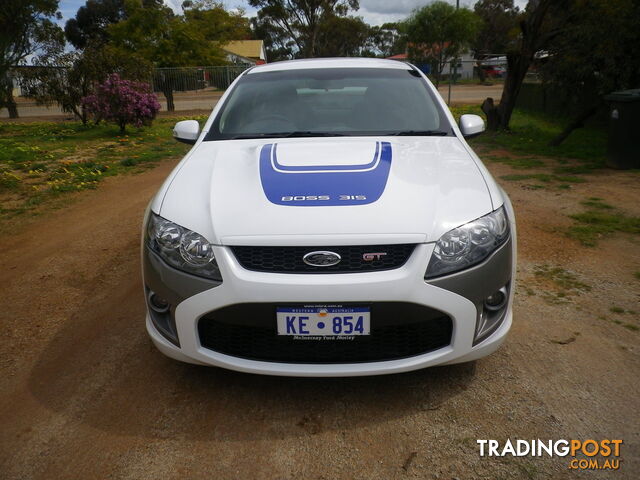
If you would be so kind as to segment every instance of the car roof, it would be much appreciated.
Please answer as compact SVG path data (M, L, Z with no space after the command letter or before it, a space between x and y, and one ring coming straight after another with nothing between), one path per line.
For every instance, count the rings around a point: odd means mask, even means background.
M277 62L260 65L249 70L248 74L278 71L309 69L342 68L373 68L396 69L408 70L412 68L407 63L395 60L390 60L374 58L315 58L313 59L303 59Z

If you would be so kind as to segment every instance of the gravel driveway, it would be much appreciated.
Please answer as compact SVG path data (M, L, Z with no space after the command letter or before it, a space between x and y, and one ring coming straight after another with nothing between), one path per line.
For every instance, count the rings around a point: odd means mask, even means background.
M68 207L33 218L24 217L16 231L0 238L0 277L4 302L0 320L3 332L0 360L0 479L367 479L560 479L591 478L634 479L640 467L639 415L640 407L638 331L623 327L637 322L640 287L640 248L637 237L618 235L602 240L596 249L581 246L561 232L572 221L567 217L585 197L599 196L640 216L638 175L607 171L565 191L533 190L518 182L505 183L518 215L520 257L514 326L505 346L493 355L474 364L437 368L394 376L348 379L305 379L264 377L175 363L155 350L146 336L139 264L139 232L143 208L176 162L168 162L142 174L107 179L97 190L78 194ZM568 458L480 458L476 439L623 438L620 472L579 472L568 469ZM543 273L560 266L589 288L561 297L555 277ZM511 172L504 164L489 165L498 177ZM628 313L610 313L613 307Z

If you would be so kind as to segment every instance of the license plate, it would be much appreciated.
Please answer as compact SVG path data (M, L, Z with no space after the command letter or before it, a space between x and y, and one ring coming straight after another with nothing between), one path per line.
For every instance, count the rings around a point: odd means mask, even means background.
M326 339L330 337L346 337L370 335L370 309L366 307L314 306L308 307L277 307L277 316L278 335L301 337L322 337Z

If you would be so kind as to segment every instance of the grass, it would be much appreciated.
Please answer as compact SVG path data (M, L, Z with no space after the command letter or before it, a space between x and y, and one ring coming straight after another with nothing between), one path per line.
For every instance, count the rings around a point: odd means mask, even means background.
M586 246L595 247L599 238L618 232L636 234L640 234L640 217L629 216L598 200L591 200L590 210L569 216L577 223L568 229L567 233L569 237L576 239Z
M515 169L526 169L545 166L545 162L538 158L530 157L501 156L498 155L484 154L483 159L491 161L508 165Z
M586 182L584 175L592 173L605 166L606 145L607 135L603 128L589 127L576 130L560 146L554 147L549 146L549 142L560 133L569 120L516 109L513 113L511 121L511 130L507 132L487 132L469 142L485 161L501 163L507 165L516 170L535 170L530 173L517 173L501 176L501 180L519 182L530 182L523 185L525 189L569 190L573 184ZM477 114L483 116L480 107L476 106L455 106L450 109L456 118L465 113ZM595 204L590 206L600 208Z
M587 174L594 173L594 170L601 167L601 165L594 163L586 163L588 164L570 165L566 165L560 166L553 168L553 172L557 174L566 174L570 175ZM567 161L563 159L559 159L558 162L563 163Z
M18 188L20 184L20 177L8 170L4 170L0 172L0 193L14 190Z
M622 232L636 234L640 233L640 218L628 216L617 210L612 205L605 203L603 199L598 197L591 197L579 203L587 208L587 211L569 216L578 223L570 227L567 233L569 236L578 240L585 246L595 246L600 237L617 232Z
M513 113L510 124L511 132L488 132L470 141L473 146L481 145L494 149L505 149L516 154L550 157L562 160L572 159L581 161L579 166L565 165L557 165L555 174L576 174L587 173L605 165L607 134L605 129L589 126L576 130L559 146L549 146L549 142L566 126L568 119L545 116L540 114L517 109ZM467 113L483 115L478 105L474 106L455 106L450 109L457 118L462 114Z
M171 130L178 118L160 118L155 120L152 126L139 129L130 127L126 135L120 135L118 127L111 125L83 125L79 122L50 123L0 123L0 220L35 210L38 206L57 198L66 193L95 188L105 177L141 171L167 159L183 155L189 147L172 139Z
M536 180L546 183L556 182L569 183L583 183L587 181L583 178L571 176L561 176L553 174L539 173L532 173L530 174L514 174L504 175L499 178L509 181L513 181Z
M614 324L621 326L631 331L635 332L640 331L640 327L638 325L631 323L626 323L621 320L617 319L618 318L609 320L606 316L598 316L598 320L609 321ZM610 307L610 311L614 313L621 313L625 312L624 309L617 307ZM632 311L627 311L630 313Z
M566 290L574 290L584 292L590 291L591 287L577 279L576 275L560 267L545 264L541 265L534 266L534 274L539 277L544 277L551 280L560 287Z
M551 304L557 304L569 302L569 297L591 291L591 286L579 280L575 274L561 267L544 264L534 266L534 274L536 278L549 281L554 291L545 290L542 295L547 302Z
M640 280L640 271L636 271L635 273L634 271L634 275L636 279Z
M591 197L586 200L581 202L582 205L592 209L603 210L611 210L615 208L608 204L604 203L603 199L596 197Z

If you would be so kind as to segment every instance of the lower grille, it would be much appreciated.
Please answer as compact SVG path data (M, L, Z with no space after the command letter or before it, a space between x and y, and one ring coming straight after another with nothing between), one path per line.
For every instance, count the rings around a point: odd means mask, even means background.
M290 337L277 335L276 318L276 304L244 304L234 305L209 313L200 319L198 327L201 346L218 352L237 357L263 361L312 364L351 363L392 360L419 355L447 346L451 342L452 320L443 313L420 305L400 302L371 303L371 336L355 336L352 340L294 340Z
M234 246L230 247L236 258L243 268L250 270L277 273L351 273L386 270L398 268L406 263L415 248L416 244L394 244L390 245L323 246L315 247L286 246L282 247L256 246ZM340 254L341 260L337 265L319 267L308 265L303 260L304 255L310 252L327 250ZM367 259L362 258L368 254Z

